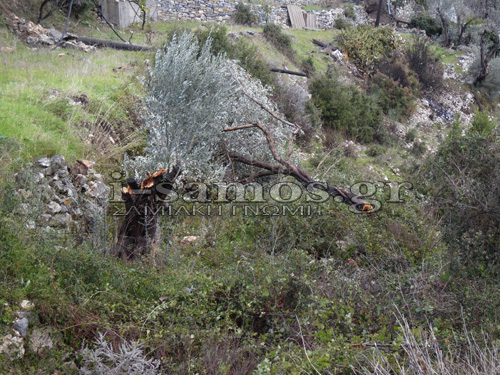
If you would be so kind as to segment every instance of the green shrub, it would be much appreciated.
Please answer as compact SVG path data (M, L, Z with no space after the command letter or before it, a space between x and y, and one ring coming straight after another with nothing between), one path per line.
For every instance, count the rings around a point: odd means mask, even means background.
M344 10L343 14L346 18L350 18L350 19L354 20L356 19L356 15L355 12L354 7L352 4L348 4Z
M307 58L302 60L301 65L302 71L307 74L308 77L311 77L314 73L316 70L315 66L314 65L314 61L311 55Z
M249 5L246 5L242 3L240 3L236 8L236 10L233 16L236 23L243 25L250 25L256 23L258 19L257 18L256 14L252 11Z
M406 133L405 137L405 141L409 143L414 141L416 138L416 130L417 129L413 128Z
M334 24L335 28L340 29L338 30L343 30L351 28L351 24L344 18L341 17L337 18L336 17Z
M380 125L381 121L382 111L373 98L352 85L348 86L342 85L334 74L331 73L317 78L310 84L310 91L312 95L312 100L316 107L321 110L321 115L324 125L344 133L350 137L358 141L367 143L375 140L380 141L382 138L384 130Z
M420 13L411 19L409 27L412 28L417 28L425 31L427 36L431 37L434 36L439 36L443 31L442 26L440 21L436 19L425 13Z
M266 40L273 44L278 50L289 57L293 57L292 41L291 37L283 32L282 28L278 25L269 23L264 26L263 30L263 34Z
M457 123L445 142L439 149L435 156L429 161L426 176L434 201L435 209L441 217L444 227L444 237L450 247L450 260L455 267L466 267L469 271L482 272L500 271L500 254L499 250L500 236L500 171L500 144L494 134L489 135L473 130L462 136L461 125ZM477 118L476 124L484 121Z
M429 43L423 38L419 37L410 45L406 52L406 54L410 68L416 73L421 84L426 88L436 88L441 84L443 77L443 69L436 54L432 51Z
M414 72L408 68L408 62L399 56L395 56L390 59L384 59L380 62L378 67L378 71L383 74L397 82L400 86L410 89L414 95L418 96L419 92L419 83L418 78Z
M384 146L380 145L373 145L367 150L366 154L371 157L376 157L384 154L386 150L386 149Z
M404 87L394 80L381 73L378 73L372 78L370 91L376 98L378 103L385 114L389 114L389 111L399 114L399 118L403 115L410 116L415 108L415 97L412 92L408 87Z
M375 27L367 25L359 25L359 26L345 30L339 35L339 43L342 50L346 52L348 56L356 65L360 69L369 74L373 73L381 59L390 55L396 49L396 39L393 29L389 27Z
M206 29L199 29L194 32L201 48L209 37L212 38L211 50L212 54L217 55L224 52L230 59L238 60L239 64L253 77L259 79L264 85L275 86L275 81L274 77L271 73L266 61L260 57L257 46L254 45L245 38L240 38L236 41L232 41L227 34L227 30L226 26L214 25ZM183 35L181 33L176 35Z
M473 118L472 123L471 132L480 134L485 136L490 135L497 124L496 120L491 120L489 116L488 112L477 112Z

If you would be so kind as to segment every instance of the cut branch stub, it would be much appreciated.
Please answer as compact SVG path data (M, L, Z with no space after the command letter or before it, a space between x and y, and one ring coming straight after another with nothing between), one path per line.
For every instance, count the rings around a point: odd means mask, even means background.
M174 181L180 172L179 168L173 167L171 173L164 169L158 171L153 174L148 173L148 176L140 184L133 178L127 179L127 187L122 188L122 197L125 203L125 218L119 230L115 246L111 249L111 254L118 256L125 260L131 260L145 253L148 249L158 246L161 237L161 233L158 224L158 215L162 206L164 205L164 200Z

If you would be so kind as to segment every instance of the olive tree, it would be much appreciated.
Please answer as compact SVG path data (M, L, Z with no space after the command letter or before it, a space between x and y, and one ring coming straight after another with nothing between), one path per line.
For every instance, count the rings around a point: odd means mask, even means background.
M370 210L370 206L346 189L321 185L297 165L293 144L295 138L301 130L299 126L284 119L268 96L268 89L248 74L233 61L228 61L223 53L214 57L210 52L211 42L210 38L200 49L192 33L185 33L179 37L174 37L171 42L157 53L154 65L148 72L145 82L149 94L146 99L147 110L146 127L148 134L148 145L145 156L125 160L125 167L133 172L136 177L144 176L147 172L178 165L185 175L197 181L214 182L225 180L248 182L261 177L281 174L292 176L306 186L321 189L333 196L340 196L344 202L355 206L362 210Z

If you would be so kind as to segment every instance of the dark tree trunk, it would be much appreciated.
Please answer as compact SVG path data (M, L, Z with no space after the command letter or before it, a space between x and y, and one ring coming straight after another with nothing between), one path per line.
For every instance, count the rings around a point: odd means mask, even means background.
M115 246L111 249L111 254L120 257L125 260L132 260L144 254L150 249L158 245L161 238L161 233L158 224L158 217L164 204L165 197L172 188L172 184L179 173L179 169L174 167L170 173L165 169L158 171L144 179L140 185L135 179L131 178L127 179L128 186L122 190L122 197L125 202L125 207L126 211L125 218L119 230Z
M468 21L464 23L463 24L459 22L459 35L457 43L457 46L462 44L463 36L465 32L468 27L473 21L477 19L477 17L473 17L475 18L472 18Z
M384 0L379 0L378 8L377 11L377 15L375 25L375 27L377 27L379 26L382 12L382 8L383 6Z
M484 45L486 44L485 37L488 31L484 31L481 37L480 46L480 56L481 68L479 73L475 81L476 85L482 81L487 77L489 65L492 59L494 59L500 50L500 39L497 39L494 45L487 51L484 50L488 48Z
M447 47L449 46L449 33L448 24L444 16L439 8L437 10L439 16L442 23L443 29L445 35L445 39L444 46Z

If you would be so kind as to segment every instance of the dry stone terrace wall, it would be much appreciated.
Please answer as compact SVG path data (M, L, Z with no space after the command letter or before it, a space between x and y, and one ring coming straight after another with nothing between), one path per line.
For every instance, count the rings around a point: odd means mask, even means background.
M239 3L238 1L233 2L217 0L158 0L158 15L161 20L205 21L219 23L229 22ZM288 26L288 13L286 7L287 3L302 6L322 3L321 0L314 0L310 1L300 0L277 0L270 3L263 2L259 4L246 3L258 17L259 23L263 24L268 23L274 23L284 26ZM316 14L318 27L322 29L332 29L336 18L343 17L343 8L325 10L310 12ZM356 18L356 23L364 23L368 21L366 14L361 6L355 6ZM348 22L355 23L348 19Z

